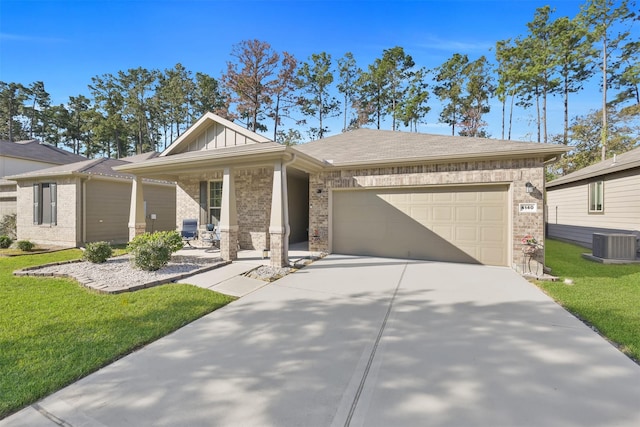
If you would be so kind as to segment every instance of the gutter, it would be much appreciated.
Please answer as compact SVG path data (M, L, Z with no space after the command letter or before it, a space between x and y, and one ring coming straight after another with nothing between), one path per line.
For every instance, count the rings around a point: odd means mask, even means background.
M444 161L486 160L519 157L532 157L532 155L537 155L545 157L550 154L556 154L556 155L545 162L557 159L557 154L562 153L568 151L563 147L559 149L540 150L539 148L528 150L515 150L507 152L495 153L473 153L444 156L432 156L391 159L369 160L349 162L329 163L334 166L342 168L349 167L361 167L385 165L393 165L400 164L404 165L411 164L436 163L440 163Z

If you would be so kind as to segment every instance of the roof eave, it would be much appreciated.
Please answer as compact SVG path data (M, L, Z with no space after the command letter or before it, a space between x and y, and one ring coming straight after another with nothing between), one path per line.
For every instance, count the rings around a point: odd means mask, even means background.
M637 168L640 168L640 160L622 164L605 169L601 169L596 171L584 174L580 174L574 177L570 177L567 179L564 179L568 177L562 177L552 181L546 183L546 188L554 187L586 180L602 176Z
M250 149L241 153L233 152L222 152L216 150L192 152L197 154L185 157L177 155L173 156L159 157L145 162L123 165L114 167L113 169L141 176L159 175L176 177L188 169L189 173L204 170L208 170L214 167L229 167L250 166L259 163L263 163L267 161L281 159L289 147L273 145L268 147L259 146L254 149Z
M520 158L543 157L544 161L552 160L561 154L567 151L566 147L552 147L554 148L542 149L538 148L534 149L516 150L505 152L477 153L468 153L449 155L444 155L428 156L405 158L358 161L350 162L330 163L331 165L342 168L347 167L359 167L402 164L407 165L430 163L438 163L444 161L457 161L480 160L512 158Z

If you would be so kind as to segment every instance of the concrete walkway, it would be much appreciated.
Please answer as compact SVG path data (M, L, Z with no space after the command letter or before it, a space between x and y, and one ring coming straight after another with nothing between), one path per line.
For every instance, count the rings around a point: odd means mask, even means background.
M278 281L271 283L89 376L0 422L0 426L238 426L420 426L640 426L640 367L512 271L506 268L332 255Z

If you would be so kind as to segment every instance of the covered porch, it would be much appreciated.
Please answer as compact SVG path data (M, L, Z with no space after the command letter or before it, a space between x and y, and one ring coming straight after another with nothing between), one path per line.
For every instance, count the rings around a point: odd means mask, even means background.
M161 157L136 164L122 166L120 170L136 175L132 188L129 224L129 239L144 232L145 218L151 213L145 212L144 193L141 183L143 179L162 179L176 182L176 229L181 230L183 219L197 219L199 229L203 230L207 224L213 224L219 233L220 240L218 256L225 260L236 261L240 251L253 251L256 257L262 258L263 251L267 249L269 265L273 267L282 267L290 264L290 243L306 242L308 238L309 216L309 173L321 168L322 164L287 147L272 143L260 143L250 145L227 147L214 150L189 152Z

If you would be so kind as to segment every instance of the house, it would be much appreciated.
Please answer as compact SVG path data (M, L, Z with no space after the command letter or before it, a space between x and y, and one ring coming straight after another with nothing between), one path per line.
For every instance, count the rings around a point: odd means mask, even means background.
M593 233L615 233L634 234L640 237L640 147L571 173L547 183L547 235L551 237L573 242L591 249Z
M152 152L121 159L93 159L11 176L9 178L17 183L17 206L19 214L17 220L17 238L41 244L76 247L89 242L106 241L113 243L127 243L129 236L128 226L130 203L134 178L131 174L114 171L113 167L147 161L159 154ZM142 203L144 231L175 230L175 183L155 180L144 180L142 184L146 195Z
M4 216L16 213L16 183L8 180L5 177L22 173L29 172L54 166L86 160L86 158L58 148L48 144L44 144L36 140L20 141L15 142L0 140L0 218Z
M211 113L207 113L156 158L113 168L135 175L138 183L144 178L176 181L177 228L185 218L197 219L201 225L214 222L220 230L222 258L232 260L237 257L237 248L269 249L272 266L281 266L288 263L288 243L308 240L310 251L474 263L516 267L522 263L521 238L529 233L543 240L544 222L544 164L566 151L566 147L555 145L361 129L297 146L280 145ZM130 221L130 237L143 232L145 225L141 203L145 193L134 185Z

